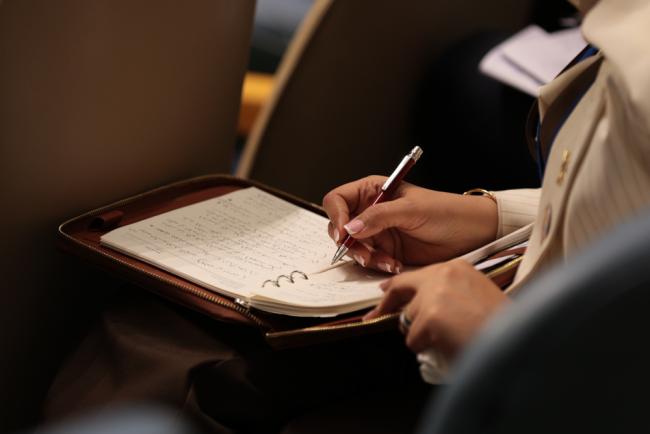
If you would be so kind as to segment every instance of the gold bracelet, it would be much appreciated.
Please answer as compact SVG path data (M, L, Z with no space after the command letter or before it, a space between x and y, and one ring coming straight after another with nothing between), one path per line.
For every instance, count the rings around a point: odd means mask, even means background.
M475 188L464 192L463 195L473 195L484 196L488 197L497 204L497 199L495 195L491 192L487 190L479 188Z

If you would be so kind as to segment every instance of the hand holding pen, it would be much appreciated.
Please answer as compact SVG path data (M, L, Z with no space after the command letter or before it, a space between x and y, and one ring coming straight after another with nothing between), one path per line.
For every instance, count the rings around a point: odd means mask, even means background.
M375 199L370 206L374 206L385 201L390 198L402 180L419 159L423 151L419 146L415 146L408 155L404 157L388 179L384 183L381 187ZM348 252L350 247L355 243L355 239L351 235L358 232L363 227L358 223L363 223L363 221L356 219L344 226L348 234L343 242L337 250L332 260L332 264L336 263ZM386 271L390 271L390 266Z
M449 259L493 240L496 234L497 216L495 203L488 198L440 192L423 188L404 182L395 182L386 186L388 179L398 180L397 176L389 178L378 176L371 176L334 188L324 197L323 206L330 219L329 235L339 247L343 244L350 250L346 253L362 266L397 274L406 265L424 265ZM355 242L345 241L349 235ZM401 163L396 172L402 170Z

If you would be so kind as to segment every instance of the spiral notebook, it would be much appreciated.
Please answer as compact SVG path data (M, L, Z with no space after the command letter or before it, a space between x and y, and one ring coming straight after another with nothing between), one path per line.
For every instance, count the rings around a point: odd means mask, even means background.
M334 266L329 264L336 247L327 234L328 220L322 216L293 204L254 187L250 187L149 218L111 231L101 237L101 244L165 270L218 293L233 298L241 305L279 314L307 317L326 317L356 311L377 304L383 294L377 285L388 275L361 268L352 261L342 261Z

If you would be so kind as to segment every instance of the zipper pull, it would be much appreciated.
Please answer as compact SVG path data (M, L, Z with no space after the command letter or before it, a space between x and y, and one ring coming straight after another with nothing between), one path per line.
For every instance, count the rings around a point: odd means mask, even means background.
M250 304L247 300L239 298L235 298L234 302L238 305L246 309L246 310L250 310Z

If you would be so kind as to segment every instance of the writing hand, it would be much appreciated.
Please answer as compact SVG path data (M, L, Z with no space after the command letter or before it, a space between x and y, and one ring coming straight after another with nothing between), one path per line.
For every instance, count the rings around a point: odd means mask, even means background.
M410 265L422 265L452 258L493 240L496 236L497 226L496 204L490 198L454 194L434 191L403 182L397 188L390 200L370 207L386 178L379 176L370 176L335 188L324 197L323 206L330 219L329 235L340 244L348 233L358 240L347 253L363 266L390 272L399 272L403 264Z

